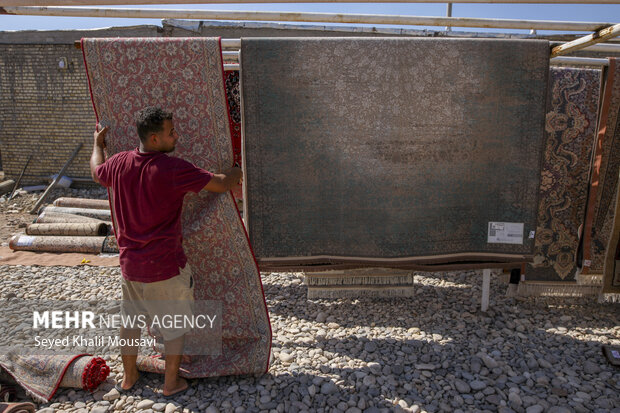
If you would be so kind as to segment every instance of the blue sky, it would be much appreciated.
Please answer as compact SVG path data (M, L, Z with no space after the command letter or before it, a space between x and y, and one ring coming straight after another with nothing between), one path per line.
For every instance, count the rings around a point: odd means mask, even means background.
M453 16L539 20L584 21L620 23L620 5L603 5L597 4L587 5L537 4L453 4ZM219 10L257 10L355 13L386 14L398 14L420 16L446 16L446 3L421 4L409 3L314 3L310 4L296 3L263 4L157 5L153 6L137 5L123 7ZM0 16L0 30L40 30L83 29L146 24L160 25L160 19L116 19L38 16ZM483 29L468 28L457 30L470 31L483 31ZM397 26L417 29L421 26ZM517 30L507 30L511 32L525 32Z

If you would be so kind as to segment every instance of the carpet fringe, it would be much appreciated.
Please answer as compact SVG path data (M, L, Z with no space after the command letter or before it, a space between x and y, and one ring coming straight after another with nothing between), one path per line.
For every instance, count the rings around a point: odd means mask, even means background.
M363 286L382 285L413 285L413 274L390 276L351 276L347 277L339 276L319 276L308 274L305 275L305 284L309 286L355 286L359 285Z
M339 288L308 288L307 298L312 299L325 298L329 299L350 298L358 298L362 297L371 298L383 298L406 297L413 297L415 294L415 289L411 286L407 286L397 287L391 286L384 288L370 288L366 286L349 286L351 287Z
M578 285L593 285L602 286L603 282L603 274L583 274L579 273L578 275L577 273L576 280Z
M600 293L598 297L598 302L601 303L620 303L620 293Z
M564 297L576 297L595 296L600 293L601 287L597 285L582 285L571 283L531 282L525 281L518 284L517 295L523 297L545 296Z

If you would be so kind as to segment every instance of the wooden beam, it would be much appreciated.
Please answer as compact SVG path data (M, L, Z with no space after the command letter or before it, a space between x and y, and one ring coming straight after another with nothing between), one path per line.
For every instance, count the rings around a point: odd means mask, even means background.
M570 53L577 50L583 49L591 45L603 42L609 39L620 35L620 24L617 24L598 31L597 32L553 48L551 54L552 58Z
M54 16L121 18L160 18L243 21L288 21L334 23L380 24L395 25L469 27L510 29L572 31L595 31L612 25L614 23L528 20L451 17L436 17L397 15L297 12L259 11L180 10L154 9L114 8L51 7L41 6L39 7L0 7L0 14Z

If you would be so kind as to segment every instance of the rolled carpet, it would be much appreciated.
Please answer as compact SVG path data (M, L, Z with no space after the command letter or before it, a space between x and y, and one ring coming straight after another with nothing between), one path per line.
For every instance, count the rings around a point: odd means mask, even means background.
M107 221L111 221L111 214L110 210L83 208L64 207L46 206L39 211L39 216L43 213L52 212L59 213L70 214L88 217Z
M12 180L8 180L6 181L0 182L0 195L3 195L10 192L13 188L15 184L16 183Z
M44 355L20 354L15 350L11 350L4 354L0 355L0 368L4 369L30 395L35 399L47 402L53 397L58 388L62 387L71 388L79 388L89 391L93 391L108 377L110 369L102 358L85 354L75 355Z
M53 203L53 205L59 207L72 207L79 208L110 210L109 201L106 199L103 200L99 199L75 198L69 197L62 197L57 199Z
M20 402L12 403L0 402L0 413L35 413L35 404L28 402Z
M102 222L103 223L36 223L28 225L26 229L26 234L29 235L64 236L104 236L108 235L108 225Z
M116 238L114 234L109 234L111 235L106 236L102 246L102 253L119 253L119 250Z
M83 236L37 236L18 234L11 238L9 242L9 247L15 251L63 252L78 252L96 254L101 253L102 247L105 237Z
M46 212L44 211L36 218L35 223L77 223L82 222L99 223L103 223L111 225L111 222L95 218L92 218L84 216L64 213L52 212Z

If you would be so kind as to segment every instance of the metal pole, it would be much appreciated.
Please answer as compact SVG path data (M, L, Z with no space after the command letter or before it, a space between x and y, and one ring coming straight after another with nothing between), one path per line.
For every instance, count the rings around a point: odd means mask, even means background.
M550 64L558 64L579 65L602 66L609 66L609 60L605 58L592 58L570 57L556 57L550 59Z
M30 154L25 165L24 166L20 174L10 195L9 194L8 200L11 200L14 196L16 192L16 191L20 184L26 170L34 154Z
M70 157L61 169L56 177L41 196L34 206L29 213L33 214L37 213L38 209L44 201L47 196L60 180L82 147L84 143L79 143L72 153Z
M549 21L539 20L526 20L450 17L436 17L393 15L330 13L289 12L267 11L222 11L188 10L144 9L106 8L52 7L43 6L39 7L0 7L0 14L86 17L161 18L214 20L273 21L297 21L310 22L376 24L406 25L469 27L516 29L528 29L570 31L594 31L613 25L614 23Z
M486 312L488 309L489 304L490 288L490 277L491 269L484 269L483 272L482 288L481 305L481 311Z
M447 12L446 16L448 17L452 17L452 3L447 3ZM450 26L446 26L445 30L448 32L452 31Z
M498 4L514 3L515 4L617 4L618 0L451 0L452 3L465 3ZM210 1L200 0L132 0L130 4L208 4L212 3L223 4L250 3L291 3L291 0L214 0ZM106 0L103 2L100 0L45 0L45 4L51 6L96 6L101 4L114 5L124 5L128 3L127 0ZM437 3L437 0L297 0L296 3ZM2 0L3 6L35 6L40 5L41 0Z

